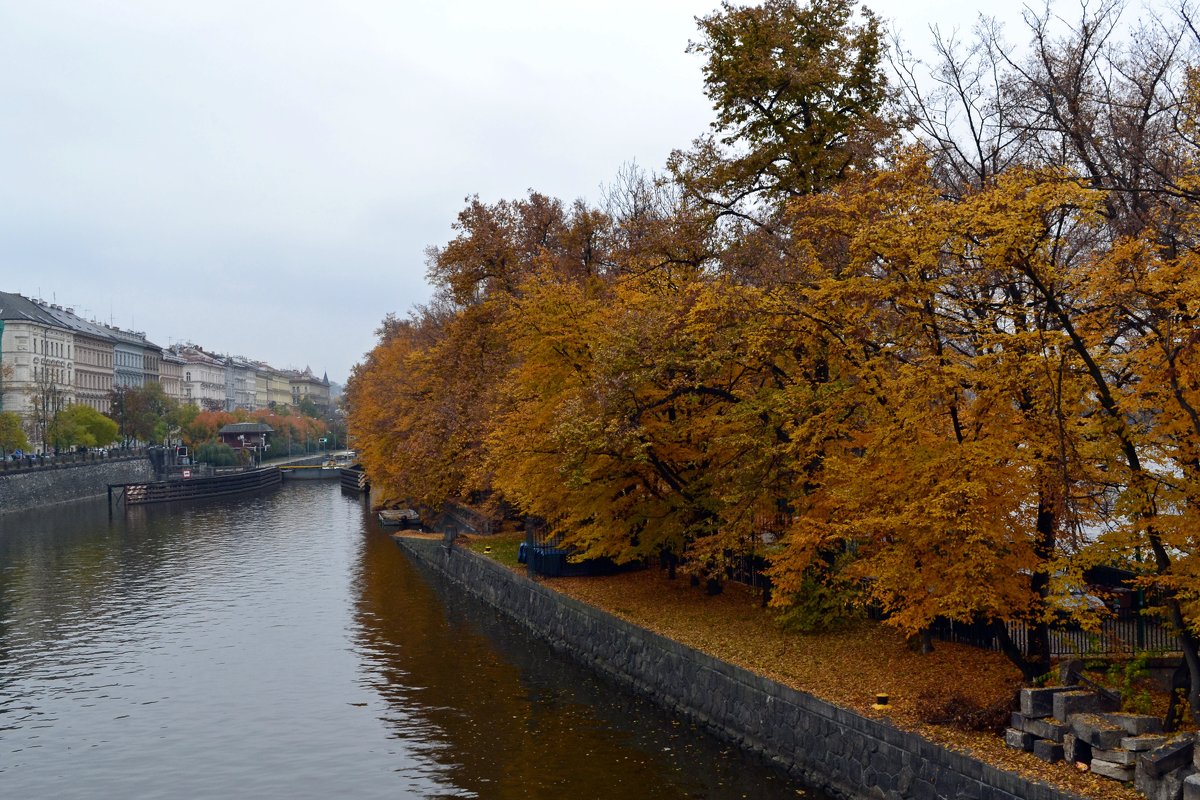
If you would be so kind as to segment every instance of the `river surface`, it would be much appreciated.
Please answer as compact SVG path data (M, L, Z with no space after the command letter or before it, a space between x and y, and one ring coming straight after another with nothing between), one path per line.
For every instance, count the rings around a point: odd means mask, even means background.
M104 500L0 516L0 798L542 798L654 800L658 798L820 798L761 763L579 668L406 558L360 502L332 484L296 482L267 495L173 507L141 507L110 521Z

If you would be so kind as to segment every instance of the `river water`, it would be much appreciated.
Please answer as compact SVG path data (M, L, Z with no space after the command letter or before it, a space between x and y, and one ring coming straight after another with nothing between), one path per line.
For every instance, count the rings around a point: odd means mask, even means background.
M110 521L104 500L0 516L0 798L564 798L712 798L818 798L768 767L575 666L407 559L359 500L326 483L297 482L267 495L173 507L141 507Z

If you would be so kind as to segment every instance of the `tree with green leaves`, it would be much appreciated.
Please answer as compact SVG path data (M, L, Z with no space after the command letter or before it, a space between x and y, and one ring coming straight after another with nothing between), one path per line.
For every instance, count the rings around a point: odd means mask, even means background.
M13 412L0 412L0 454L6 454L14 450L28 450L30 445L23 429L20 416Z
M217 442L209 442L199 446L196 450L195 459L198 463L206 463L215 466L235 466L238 462L238 455L230 446Z
M71 404L56 415L50 426L49 437L58 447L72 448L77 446L92 447L103 446L113 443L119 436L118 426L115 421L89 406L81 404Z
M811 0L806 5L792 0L766 0L761 5L741 7L725 1L717 12L698 20L702 38L687 49L704 57L703 82L716 114L710 135L696 139L690 151L673 153L669 166L675 177L687 190L718 209L718 216L730 215L761 221L789 198L821 191L870 164L894 127L888 118L889 88L883 67L886 47L881 21L865 8L858 12L851 0Z
M304 416L310 417L315 419L320 417L320 410L313 399L307 395L301 398L297 407L298 411Z

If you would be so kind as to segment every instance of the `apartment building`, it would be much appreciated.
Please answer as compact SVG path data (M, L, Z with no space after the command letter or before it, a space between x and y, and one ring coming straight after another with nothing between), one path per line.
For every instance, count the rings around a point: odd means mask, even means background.
M73 309L51 304L39 303L39 308L72 333L74 341L74 392L75 402L83 404L103 413L109 413L111 405L111 395L114 385L115 339L106 328L98 323L85 320L76 315Z
M173 350L176 356L184 360L182 392L192 403L205 410L226 410L226 367L224 358L207 352L197 345L190 344L176 346Z
M54 414L74 401L75 357L75 336L38 304L22 295L0 292L0 411L11 411L21 416L31 440L35 446L44 446L46 429Z

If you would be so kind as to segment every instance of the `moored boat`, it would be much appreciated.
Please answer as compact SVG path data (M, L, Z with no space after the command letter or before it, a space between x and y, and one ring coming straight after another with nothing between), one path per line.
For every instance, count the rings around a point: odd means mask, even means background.
M410 508L404 509L383 509L378 512L378 518L381 524L388 527L395 527L408 528L420 526L420 517L417 511Z

